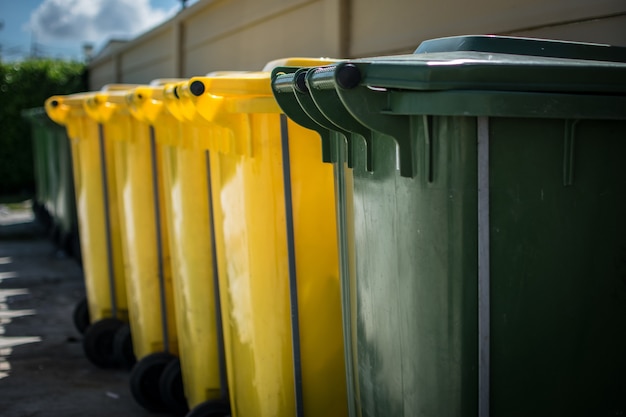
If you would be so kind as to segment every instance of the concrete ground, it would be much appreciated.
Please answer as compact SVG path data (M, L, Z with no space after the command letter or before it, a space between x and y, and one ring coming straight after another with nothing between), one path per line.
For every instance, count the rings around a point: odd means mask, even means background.
M28 204L17 206L0 205L0 416L5 417L132 417L151 417L157 415L148 412L135 403L128 388L128 371L99 369L87 361L83 353L80 334L73 326L72 312L75 305L84 295L82 271L77 262L56 249L41 227L35 222Z

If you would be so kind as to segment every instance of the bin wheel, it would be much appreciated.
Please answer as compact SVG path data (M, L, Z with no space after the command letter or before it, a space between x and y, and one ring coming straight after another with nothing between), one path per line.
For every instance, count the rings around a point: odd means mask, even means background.
M82 298L76 305L73 312L73 322L75 326L79 333L84 334L90 324L90 320L88 303L86 298Z
M228 403L222 400L211 400L201 403L192 409L185 417L225 417L230 416L231 412L230 407Z
M177 414L183 415L187 413L189 409L185 395L180 362L180 358L175 358L174 360L170 361L164 370L159 382L159 386L162 399L168 406L171 411Z
M148 355L137 362L131 371L130 378L130 388L132 395L136 402L148 411L157 412L166 412L170 411L168 406L162 399L159 387L160 378L166 367L175 357L168 353L161 352Z
M90 361L95 365L102 368L112 368L117 366L118 364L114 354L113 345L113 341L116 331L125 323L120 320L112 318L107 318L94 323L86 329L83 340L83 346L85 354Z
M120 366L126 369L131 369L136 363L130 326L128 323L126 323L116 331L113 341L113 345L114 355Z

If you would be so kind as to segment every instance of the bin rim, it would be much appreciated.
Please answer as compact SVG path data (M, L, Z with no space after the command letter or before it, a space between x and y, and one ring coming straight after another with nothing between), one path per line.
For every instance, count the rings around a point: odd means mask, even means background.
M207 121L200 115L190 95L184 93L183 91L189 80L163 85L161 89L153 90L155 100L161 101L168 113L181 123L188 123L198 125L207 125Z
M34 107L21 110L20 114L21 114L22 117L29 119L40 117L42 117L45 115L46 118L49 118L46 112L45 107L39 106L38 107Z
M85 112L83 104L86 99L94 94L94 92L82 92L68 95L54 95L45 100L44 107L49 117L55 122L62 125L68 125L77 117L84 116Z
M262 70L264 72L271 72L274 68L279 67L310 67L324 65L329 64L340 61L339 59L327 57L311 58L313 57L287 57L285 58L280 58L270 61L266 63Z
M83 101L83 107L88 116L99 123L107 123L112 121L113 117L121 115L129 115L130 112L129 105L127 98L127 94L130 89L116 89L118 90L102 91L96 92Z
M425 91L463 90L567 93L626 94L626 63L616 62L492 53L469 51L456 51L349 60L328 66L334 70L333 79L338 88L348 89L360 85L372 88Z
M148 85L141 85L125 93L125 99L131 114L134 118L152 125L158 124L162 117L176 117L169 110L166 101L164 89L176 81L172 79L166 80L159 80L159 82L163 81L163 83L152 82Z
M107 84L103 86L100 90L102 92L110 92L128 90L136 87L142 84L132 84L114 83L110 83L112 84Z
M626 47L614 46L607 44L525 37L493 35L464 35L430 39L422 42L414 52L415 54L468 51L518 55L591 60L617 62L626 62Z
M151 80L148 86L158 88L166 85L179 83L184 81L187 79L185 78L159 78ZM136 87L145 87L145 85L139 85Z
M55 107L58 105L62 105L76 107L82 107L84 100L92 96L98 92L92 91L84 92L72 94L64 95L56 95L49 97L46 101L46 103L50 103L51 106ZM56 101L57 104L53 103Z

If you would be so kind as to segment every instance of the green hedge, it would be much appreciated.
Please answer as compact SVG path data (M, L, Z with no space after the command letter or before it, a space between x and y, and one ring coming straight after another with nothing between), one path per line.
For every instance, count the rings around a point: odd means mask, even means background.
M34 188L33 161L31 131L29 123L21 117L21 112L26 109L43 106L45 100L52 95L72 93L86 91L86 67L83 63L52 60L29 60L15 63L0 63L0 196L20 194L32 195Z

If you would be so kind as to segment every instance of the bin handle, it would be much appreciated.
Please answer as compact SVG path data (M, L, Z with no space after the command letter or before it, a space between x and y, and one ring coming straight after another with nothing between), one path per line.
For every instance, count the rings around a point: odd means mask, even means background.
M349 132L352 140L348 141L348 159L351 161L355 160L352 155L355 150L353 144L355 139L359 138L365 142L366 156L366 171L373 172L373 152L372 131L356 119L348 111L336 91L334 78L330 79L327 75L335 72L335 66L330 67L321 67L309 70L303 78L311 97L321 113L331 122ZM315 82L316 75L318 78Z
M81 137L82 125L79 117L70 117L70 113L79 113L84 116L84 111L82 107L82 100L74 100L72 107L66 103L68 96L52 96L46 100L45 105L46 111L49 117L58 124L65 126L69 138L74 139Z
M336 132L344 138L349 150L352 149L351 143L352 141L351 132L348 131L333 123L320 112L309 92L304 79L309 68L303 68L298 70L294 76L294 91L296 99L304 112L313 120L317 123L330 131ZM353 168L352 153L350 150L347 154L347 164L349 168ZM339 155L334 155L334 161L340 161Z
M412 178L416 175L415 157L415 144L412 140L410 118L403 115L396 115L386 114L389 109L389 91L385 89L377 89L367 84L367 70L369 65L365 63L341 63L336 66L334 75L337 86L336 90L342 102L353 117L366 127L392 137L396 142L399 148L400 176Z
M278 67L272 70L271 79L273 93L276 101L281 109L287 116L300 125L311 130L315 131L320 135L322 150L322 158L323 162L338 162L332 153L331 144L331 132L326 128L307 115L298 102L295 95L294 84L294 77L298 67Z
M290 67L278 67L272 70L271 77L271 84L274 92L280 94L286 94L293 93L293 89L294 75L298 68Z
M406 116L384 114L388 108L388 91L384 89L377 89L367 84L367 63L341 62L336 65L317 68L307 79L308 86L312 90L322 91L334 89L337 93L341 102L351 116L362 125L370 129L392 137L400 149L400 174L404 177L415 177L416 171L414 153L415 144L411 139L411 132L410 119ZM372 141L366 140L367 151L370 164L373 153L371 149Z
M202 120L205 124L209 124L223 128L226 134L221 145L229 145L226 150L222 149L220 152L252 157L254 152L251 128L250 114L246 112L233 112L225 110L238 100L226 96L222 96L206 93L209 89L205 83L209 79L205 77L195 77L187 82L180 84L175 93L183 107L187 109L187 113ZM272 99L273 106L277 105Z
M119 103L117 101L110 101L106 93L97 93L83 101L83 107L88 116L99 123L109 122L115 116L120 114L121 110Z
M142 86L131 90L126 96L127 103L130 113L137 119L145 122L151 125L155 124L163 110L164 104L162 100L157 100L154 98L155 92L160 89L150 86Z

